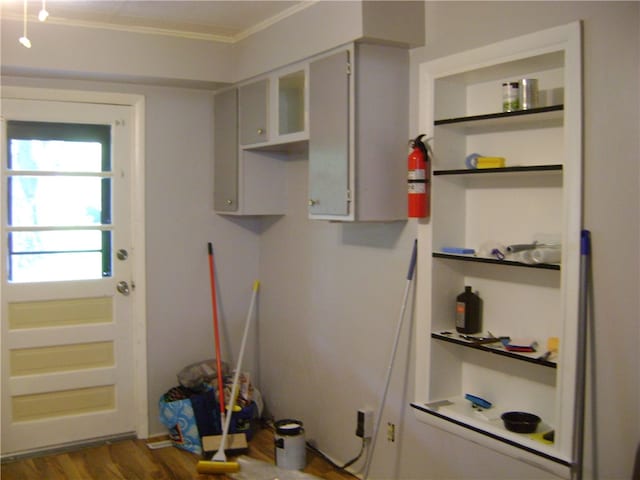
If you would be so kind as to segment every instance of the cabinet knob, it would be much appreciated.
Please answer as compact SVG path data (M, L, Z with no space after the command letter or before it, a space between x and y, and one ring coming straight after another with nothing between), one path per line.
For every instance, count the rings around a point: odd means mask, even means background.
M258 128L257 131L258 134L261 135L265 133L265 130L262 128Z
M318 201L313 199L309 199L308 201L308 205L311 206L317 205L320 202Z
M227 205L232 205L233 203L234 202L230 199L227 199L226 202Z

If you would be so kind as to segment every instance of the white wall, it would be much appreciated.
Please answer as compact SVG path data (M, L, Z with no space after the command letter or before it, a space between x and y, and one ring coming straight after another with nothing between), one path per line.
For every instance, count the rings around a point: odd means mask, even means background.
M595 311L595 380L597 392L588 404L596 419L589 419L587 438L587 479L597 464L596 479L629 479L640 434L640 380L637 344L640 333L638 226L640 199L638 83L639 55L639 5L635 3L595 2L428 2L426 12L426 47L412 50L412 98L417 98L417 65L427 60L577 20L584 19L585 173L584 225L592 231ZM275 418L292 417L305 421L307 437L340 463L348 460L358 452L359 441L353 434L357 407L376 407L382 390L411 244L417 226L411 222L385 225L349 225L309 222L305 215L306 161L290 163L291 212L268 228L261 238L260 272L264 282L261 307L261 385ZM382 424L395 423L401 432L396 443L387 443L385 430L378 439L371 478L542 479L552 476L526 464L417 422L407 405L413 398L413 352L405 329ZM418 105L412 105L412 134L416 134Z
M304 420L307 437L339 462L351 459L361 446L354 434L356 408L377 407L397 319L412 242L418 227L413 221L388 224L355 225L308 221L306 217L306 159L294 158L287 165L291 209L286 216L263 220L225 218L212 213L212 101L209 92L122 84L4 77L2 83L143 93L147 98L147 224L149 388L151 432L161 431L154 410L159 394L174 384L177 370L188 363L212 355L212 342L206 258L203 251L208 240L215 244L223 314L229 330L227 351L237 349L254 277L262 279L258 320L248 352L260 357L259 367L248 361L273 415ZM597 415L588 432L588 470L597 462L600 480L630 478L634 451L640 439L640 359L637 347L640 337L639 180L639 4L634 2L428 2L426 10L426 47L412 50L412 98L417 98L417 65L430 59L580 19L584 19L585 167L585 226L592 231L594 255L596 395L589 403ZM541 479L549 475L530 466L417 422L407 407L413 396L412 350L407 323L402 336L383 423L394 422L399 428L397 442L389 443L383 435L378 441L371 478L440 479ZM246 65L257 55L265 56L264 65L290 61L283 50L251 50L256 44L251 41L235 47L234 79L258 73L256 65ZM58 68L45 58L33 60L14 47L7 47L7 30L3 21L2 61L34 71ZM261 39L273 38L272 48L297 38L296 56L304 50L304 22L280 22ZM162 61L130 72L144 77L175 76L175 71L161 70ZM86 64L60 59L61 68L96 72L98 59L85 58ZM416 134L418 105L412 104L410 136ZM120 62L113 67L124 76L127 71ZM332 33L332 21L321 26ZM217 69L214 54L212 64L202 68ZM118 53L102 45L106 55ZM147 52L157 56L167 49Z
M427 47L413 51L412 65L441 56L576 20L583 19L584 69L584 226L592 231L595 347L591 357L597 362L591 387L597 390L587 403L596 420L590 419L586 442L588 474L597 466L600 479L630 478L636 448L640 441L640 378L637 367L640 361L636 346L640 330L640 312L638 300L640 265L638 224L640 199L639 140L639 29L640 21L639 4L632 2L495 2L427 2ZM486 474L492 467L487 464L504 458L444 434L435 435L435 430L416 425L410 415L404 417L407 442L401 456L401 472L410 477L422 471L432 472L433 478L540 478L540 473L518 474L502 465L495 474ZM464 456L450 452L465 452Z

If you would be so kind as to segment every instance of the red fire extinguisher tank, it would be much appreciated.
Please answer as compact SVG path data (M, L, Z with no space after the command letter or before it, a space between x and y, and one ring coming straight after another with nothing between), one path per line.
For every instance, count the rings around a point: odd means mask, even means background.
M430 170L428 149L421 139L426 135L422 134L411 141L412 150L408 157L408 218L425 218L430 216Z

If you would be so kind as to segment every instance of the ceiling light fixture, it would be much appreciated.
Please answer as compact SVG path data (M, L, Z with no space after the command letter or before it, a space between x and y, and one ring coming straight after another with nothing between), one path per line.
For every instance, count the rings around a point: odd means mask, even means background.
M19 38L19 42L25 47L27 48L31 48L31 43L28 37L27 36L27 0L23 0L23 36Z
M39 13L38 16L39 21L44 22L48 18L49 14L47 10L46 9L46 0L43 0L42 3L42 8Z

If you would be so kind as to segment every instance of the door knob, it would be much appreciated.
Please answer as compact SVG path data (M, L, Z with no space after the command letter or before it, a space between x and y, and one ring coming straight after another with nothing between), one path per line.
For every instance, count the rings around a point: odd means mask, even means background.
M130 293L130 289L128 283L125 281L122 281L118 282L117 287L116 287L118 292L127 297Z
M119 249L116 254L117 258L122 261L126 260L128 258L128 254L127 250L123 249Z

